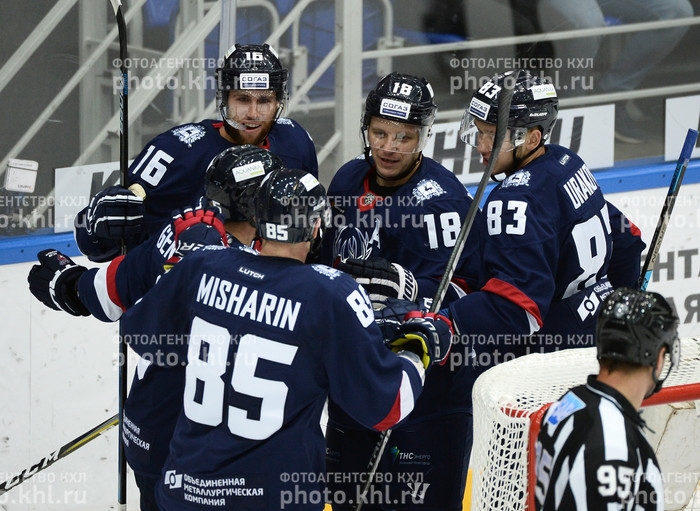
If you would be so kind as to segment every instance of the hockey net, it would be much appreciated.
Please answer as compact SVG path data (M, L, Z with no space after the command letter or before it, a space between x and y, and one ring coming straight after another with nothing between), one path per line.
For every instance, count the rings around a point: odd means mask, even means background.
M534 510L534 447L541 419L549 404L557 400L571 387L585 383L587 375L598 373L595 347L563 350L546 354L534 353L493 367L478 378L473 389L474 443L470 464L472 477L471 510ZM694 496L700 474L700 400L700 369L700 337L681 340L681 362L670 375L661 391L644 402L642 415L654 434L647 432L650 443L654 446L664 475L665 509L700 509L700 497Z

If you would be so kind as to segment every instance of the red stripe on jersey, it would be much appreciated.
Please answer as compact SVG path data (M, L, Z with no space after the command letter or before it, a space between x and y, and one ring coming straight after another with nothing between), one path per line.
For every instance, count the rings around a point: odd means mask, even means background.
M401 418L401 394L399 393L396 398L394 403L390 411L385 418L374 426L373 425L374 430L383 431L395 425Z
M543 326L543 323L539 309L536 303L520 290L516 287L499 279L492 278L482 287L481 291L489 292L502 297L518 306L535 318L539 327Z
M630 231L632 235L637 237L641 237L641 230L635 224L630 221Z
M125 313L126 310L118 294L116 282L116 273L119 266L124 258L123 254L112 260L107 268L106 283L107 290L109 299Z

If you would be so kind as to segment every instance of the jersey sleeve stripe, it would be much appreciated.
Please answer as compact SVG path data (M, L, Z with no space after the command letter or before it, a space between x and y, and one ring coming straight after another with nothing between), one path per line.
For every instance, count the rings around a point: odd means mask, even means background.
M543 323L539 308L536 303L518 288L497 278L492 278L482 287L481 291L489 292L502 297L524 310L527 315L531 327L531 333L533 333L538 329L542 327ZM535 325L538 327L532 330Z
M375 430L382 431L392 427L397 423L405 418L413 409L416 397L414 395L410 378L407 373L403 370L400 388L393 405L391 409L385 418L374 426Z
M125 310L117 293L115 275L116 277L116 271L123 257L121 256L112 261L107 267L103 267L98 270L94 277L94 287L96 296L103 313L110 321L117 321Z

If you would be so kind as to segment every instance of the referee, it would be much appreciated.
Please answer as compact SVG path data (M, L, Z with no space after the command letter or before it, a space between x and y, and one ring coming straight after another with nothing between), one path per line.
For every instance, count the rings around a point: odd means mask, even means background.
M598 375L590 375L586 384L573 388L549 408L543 420L536 446L536 469L537 483L535 493L538 510L664 510L662 478L656 457L643 432L645 425L638 411L644 399L658 391L679 358L678 317L667 301L657 293L621 288L612 293L606 300L599 316L596 331L597 354L600 368ZM666 355L671 358L665 376L661 379Z

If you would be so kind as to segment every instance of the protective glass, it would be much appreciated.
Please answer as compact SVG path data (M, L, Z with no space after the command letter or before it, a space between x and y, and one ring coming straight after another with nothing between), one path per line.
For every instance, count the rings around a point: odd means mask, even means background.
M365 145L370 147L373 150L379 150L395 152L405 154L412 154L421 152L424 148L430 134L430 127L424 127L374 118L371 123L363 132Z

